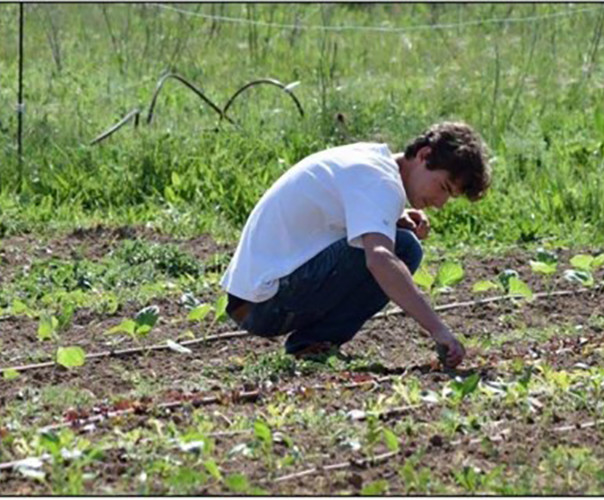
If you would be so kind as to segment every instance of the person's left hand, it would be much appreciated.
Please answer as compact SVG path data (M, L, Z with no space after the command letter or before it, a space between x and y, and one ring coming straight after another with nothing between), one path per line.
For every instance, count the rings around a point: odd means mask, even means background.
M413 231L420 241L428 237L430 229L430 223L428 217L422 210L412 209L406 209L402 217L397 222L397 226Z

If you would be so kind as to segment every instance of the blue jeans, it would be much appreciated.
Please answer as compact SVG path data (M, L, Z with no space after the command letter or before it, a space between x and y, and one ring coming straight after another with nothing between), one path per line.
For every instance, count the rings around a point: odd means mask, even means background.
M340 345L352 339L366 321L383 308L389 300L366 266L364 249L350 247L345 239L341 239L328 247L287 276L280 279L278 293L267 301L253 304L251 310L239 326L253 334L265 337L272 337L289 333L285 346L287 353L293 353L313 343L327 341ZM397 229L395 252L413 274L421 263L423 253L419 241L411 231L404 229Z

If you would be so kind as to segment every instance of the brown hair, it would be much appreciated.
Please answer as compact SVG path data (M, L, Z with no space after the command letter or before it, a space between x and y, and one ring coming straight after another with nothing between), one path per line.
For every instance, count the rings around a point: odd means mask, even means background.
M462 122L444 122L434 125L407 145L404 153L406 158L413 158L422 147L429 146L431 151L427 159L426 166L429 170L439 169L448 171L452 181L460 186L464 195L473 202L482 198L491 184L491 169L488 162L486 145L478 134L468 125Z

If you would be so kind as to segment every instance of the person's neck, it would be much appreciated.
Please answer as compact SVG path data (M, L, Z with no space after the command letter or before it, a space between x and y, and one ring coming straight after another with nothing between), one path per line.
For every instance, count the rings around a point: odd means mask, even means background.
M406 186L409 177L410 171L410 163L405 157L404 153L394 153L393 158L397 164L403 185Z

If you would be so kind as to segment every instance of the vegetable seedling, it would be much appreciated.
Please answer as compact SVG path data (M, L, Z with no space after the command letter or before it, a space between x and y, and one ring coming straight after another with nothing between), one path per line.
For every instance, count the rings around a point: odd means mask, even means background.
M436 275L432 275L425 267L422 267L414 274L413 279L415 283L424 289L429 293L431 300L434 300L438 294L459 283L463 278L465 274L462 265L449 261L442 264L437 271Z

